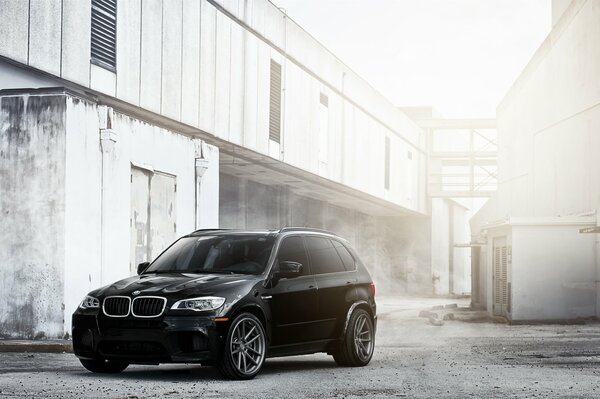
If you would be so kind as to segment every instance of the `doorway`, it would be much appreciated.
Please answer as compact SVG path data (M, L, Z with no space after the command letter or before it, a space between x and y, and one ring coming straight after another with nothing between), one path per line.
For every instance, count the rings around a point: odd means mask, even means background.
M134 274L139 263L152 260L171 244L176 238L176 193L177 189L176 176L164 173L132 166L131 171L131 214L130 218L131 238L130 271Z

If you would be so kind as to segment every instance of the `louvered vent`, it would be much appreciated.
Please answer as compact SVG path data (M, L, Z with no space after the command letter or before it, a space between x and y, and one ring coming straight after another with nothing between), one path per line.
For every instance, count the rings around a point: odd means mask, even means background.
M281 117L281 102L282 82L281 65L275 61L271 59L270 72L270 98L269 121L269 136L270 140L280 143Z
M114 71L116 67L116 29L117 7L117 0L92 0L91 21L91 61L95 64Z

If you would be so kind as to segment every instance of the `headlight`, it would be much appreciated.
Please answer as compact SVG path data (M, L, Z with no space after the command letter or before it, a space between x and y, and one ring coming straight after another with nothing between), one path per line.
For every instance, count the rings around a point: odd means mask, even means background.
M219 297L201 297L197 298L192 298L178 301L170 308L173 310L186 310L201 311L214 310L222 306L225 302L225 298Z
M92 297L88 295L84 299L79 306L82 309L88 309L99 308L100 304L99 300L96 298Z

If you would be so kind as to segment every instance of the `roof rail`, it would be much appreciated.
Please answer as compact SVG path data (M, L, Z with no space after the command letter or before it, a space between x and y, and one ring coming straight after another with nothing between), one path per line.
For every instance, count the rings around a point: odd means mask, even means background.
M208 232L217 231L224 231L231 230L233 229L215 228L208 228L206 229L199 229L192 232L191 234L198 233Z
M329 234L336 235L336 234L330 231L323 229L307 227L284 227L279 230L279 232L301 231L307 231L324 233Z

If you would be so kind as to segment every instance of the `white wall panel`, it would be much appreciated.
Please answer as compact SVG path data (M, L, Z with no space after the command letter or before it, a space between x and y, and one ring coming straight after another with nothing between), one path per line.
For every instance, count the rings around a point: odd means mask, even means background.
M217 51L216 56L216 76L215 115L215 134L219 137L229 140L230 105L231 63L231 20L224 16L222 13L218 12L216 22L216 47Z
M230 105L229 140L234 143L241 144L243 131L244 98L245 92L244 88L245 84L244 80L245 74L244 68L245 66L245 32L237 23L231 23L231 44L230 79Z
M257 117L256 140L257 150L264 154L268 154L269 136L269 103L270 71L271 49L264 43L258 42L257 84L257 91L256 95L257 103Z
M182 0L170 0L163 2L162 63L162 92L161 114L180 121L181 116L182 68Z
M90 52L91 30L91 0L63 0L62 27L61 77L87 87L90 81ZM119 5L124 2L118 2Z
M103 68L96 65L90 65L90 88L108 95L112 96L116 96L116 74L113 72Z
M140 105L145 108L159 113L161 109L161 76L162 54L162 0L142 0L141 55L140 94Z
M29 19L29 0L0 0L0 29L0 54L16 61L24 63L28 63L28 41ZM8 24L4 21L12 21Z
M244 76L244 116L243 131L244 137L243 141L245 146L252 149L257 149L257 138L258 102L260 96L258 84L258 62L259 46L258 39L251 35L245 34L245 41Z
M196 0L183 0L183 22L182 73L182 92L181 117L182 121L193 126L198 126L200 94L200 15L201 2Z
M61 55L61 25L62 15L61 8L63 4L59 1L31 0L30 5L29 46L29 65L36 68L43 70L55 75L60 76ZM4 19L1 24L8 23Z
M208 132L214 133L215 116L216 62L216 9L206 1L201 1L201 19L200 26L201 30L200 47L200 100L199 127Z
M117 71L117 97L128 102L139 105L140 97L141 49L140 51L141 37L141 0L117 1L117 63L116 67Z

